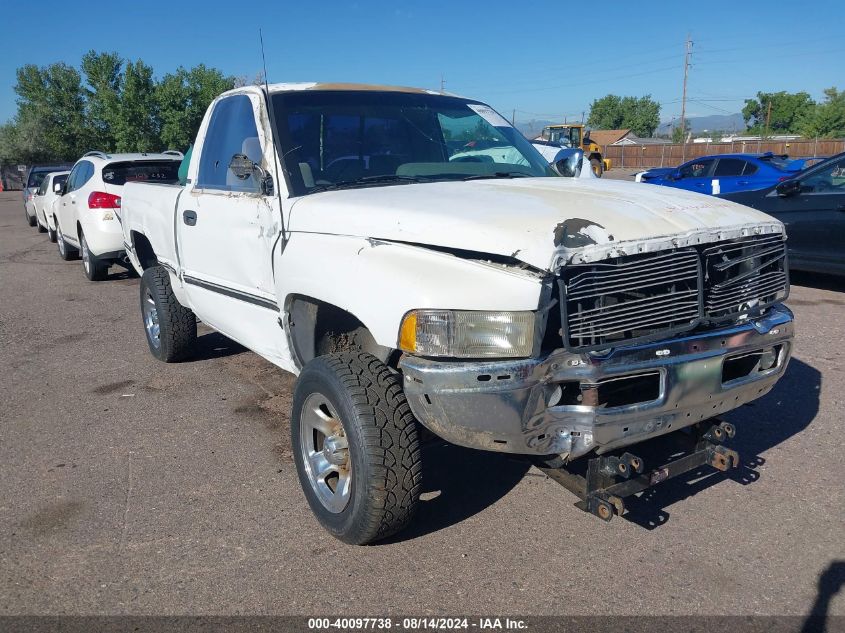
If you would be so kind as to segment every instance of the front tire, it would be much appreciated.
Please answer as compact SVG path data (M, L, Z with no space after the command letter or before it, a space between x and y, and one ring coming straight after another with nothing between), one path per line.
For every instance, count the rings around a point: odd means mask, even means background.
M154 266L144 271L140 286L140 300L142 316L146 337L150 351L156 358L164 362L177 362L183 360L190 355L196 340L196 318L193 312L180 304L173 293L168 272L162 266Z
M54 229L50 228L49 223L48 222L47 230L49 242L56 243L57 239L57 231Z
M311 508L320 524L331 534L345 543L363 545L391 536L409 524L417 508L422 480L421 454L416 421L405 398L400 378L379 360L366 352L320 355L305 366L296 383L291 420L291 434L294 457L301 486Z
M43 233L47 232L48 229L37 220L37 218L36 217L37 228L39 233Z
M597 178L601 178L603 174L604 168L603 162L600 159L594 158L590 160L590 164L593 171Z
M104 262L91 252L86 240L84 233L81 233L80 241L81 249L81 255L83 264L83 268L87 278L91 281L102 281L106 279L109 267L108 262Z
M60 225L57 222L57 246L60 257L66 261L76 260L78 258L79 254L78 250L67 243L64 238Z
M28 210L25 209L25 215L29 226L32 227L36 226L37 222L37 218L34 216L30 216Z

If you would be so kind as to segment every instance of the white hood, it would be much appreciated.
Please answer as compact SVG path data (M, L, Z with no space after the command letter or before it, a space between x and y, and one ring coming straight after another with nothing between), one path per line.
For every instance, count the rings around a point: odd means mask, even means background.
M293 205L289 225L290 231L340 234L467 250L513 257L540 269L551 270L563 261L585 262L632 253L656 251L689 244L707 243L751 234L783 232L782 224L764 213L718 198L669 188L603 179L589 180L551 177L428 183L330 191L304 196Z

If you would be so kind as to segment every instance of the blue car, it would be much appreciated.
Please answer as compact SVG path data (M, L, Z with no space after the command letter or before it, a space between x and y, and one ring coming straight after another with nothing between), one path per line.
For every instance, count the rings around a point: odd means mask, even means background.
M804 167L805 159L793 160L784 155L764 154L726 154L706 156L693 159L677 167L653 169L637 174L636 181L673 187L709 194L716 194L767 188L793 176Z

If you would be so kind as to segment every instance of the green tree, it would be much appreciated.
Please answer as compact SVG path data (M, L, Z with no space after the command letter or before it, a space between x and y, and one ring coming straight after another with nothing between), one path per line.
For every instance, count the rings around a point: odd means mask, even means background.
M91 137L91 148L113 151L116 145L115 129L119 124L121 113L120 109L123 86L122 58L116 53L101 53L91 50L83 56L81 66L89 88L85 88L86 106L86 117Z
M205 112L212 100L221 93L234 87L235 79L223 75L219 70L200 65L189 70L179 67L175 73L165 75L157 86L155 98L160 113L162 147L172 149L186 150L195 138Z
M659 124L660 105L652 99L651 94L640 97L628 96L624 97L611 94L596 100L591 104L588 124L598 129L611 129L630 128L638 137L652 137Z
M802 120L799 127L801 134L809 138L821 137L834 138L845 136L845 91L841 92L834 87L824 90L825 101L812 108Z
M674 126L672 130L671 138L673 143L681 143L685 142L685 138L691 130L691 126L688 120L685 120L683 128L679 125Z
M85 123L84 112L85 101L79 71L63 63L55 63L43 68L32 65L25 65L17 70L15 90L18 96L18 111L14 120L19 149L29 156L45 156L59 160L73 160L83 152L90 135ZM32 147L37 142L39 147Z
M782 91L774 93L757 92L757 99L746 100L742 113L748 130L757 133L773 133L780 134L797 133L802 121L816 105L807 92L790 93Z
M161 147L159 115L155 95L156 84L153 78L153 70L139 59L134 62L127 62L124 75L123 88L120 98L118 119L112 126L115 138L115 149L119 152L143 152L160 151Z

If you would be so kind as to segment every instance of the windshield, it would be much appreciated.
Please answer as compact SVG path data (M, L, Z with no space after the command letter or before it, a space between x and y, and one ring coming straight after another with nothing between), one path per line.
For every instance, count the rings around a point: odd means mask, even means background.
M27 188L38 188L50 172L46 171L40 171L36 172L34 171L29 174Z
M414 93L366 91L302 91L272 95L284 160L295 196L328 189L468 179L554 176L547 162L523 136L489 106L455 97Z

